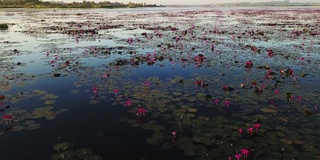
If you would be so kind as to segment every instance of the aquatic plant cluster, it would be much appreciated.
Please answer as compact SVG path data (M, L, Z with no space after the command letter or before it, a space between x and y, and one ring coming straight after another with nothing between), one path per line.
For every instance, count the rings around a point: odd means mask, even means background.
M106 12L102 10L79 11L73 10L66 12L51 12L45 11L30 13L27 24L18 29L14 24L6 32L17 28L19 34L46 40L39 40L41 58L39 62L24 61L18 57L32 57L33 53L19 49L12 49L23 42L7 41L0 45L4 51L0 60L1 76L0 98L2 119L0 124L5 126L6 130L33 129L42 126L35 121L39 118L53 119L63 111L74 112L76 107L52 106L60 101L70 104L74 104L71 99L63 99L64 96L88 98L76 98L92 110L99 110L93 106L107 107L120 111L116 118L120 126L124 124L145 131L148 135L143 142L167 151L181 151L186 155L198 160L216 159L227 160L262 159L320 159L320 119L318 110L319 98L319 74L320 62L319 51L320 45L319 8L268 8L264 9L256 8L194 8L196 9L142 11L134 10L119 12ZM76 150L68 150L74 143L68 142L55 144L54 149L59 153L53 153L50 159L101 159L108 156L103 153L93 154L93 150L88 147ZM15 96L11 96L17 87L26 90L31 85L37 86L43 80L61 82L65 77L73 86L56 87L62 90L69 88L68 93L48 94L54 91L33 90L24 92L17 92ZM29 101L29 96L38 97L45 107L26 109L15 101ZM47 68L44 73L20 71L33 65ZM93 117L104 117L106 113L97 111ZM109 125L98 121L91 125ZM61 110L53 111L56 107Z
M41 124L37 123L32 119L36 119L44 117L48 120L52 120L58 115L62 113L67 111L69 109L60 109L54 112L54 106L51 106L56 102L52 99L55 99L59 97L53 94L49 94L45 91L41 90L32 90L28 92L20 92L15 95L0 95L0 108L1 106L0 112L6 112L1 116L2 120L0 120L0 124L4 124L4 129L0 131L0 135L4 134L6 130L7 131L15 131L30 130L34 130L40 128ZM49 105L45 107L38 107L31 111L30 109L26 108L21 108L11 107L10 104L14 104L20 101L25 101L40 96L39 100L42 100L44 105Z
M92 160L102 160L102 157L99 155L93 154L93 150L89 148L81 148L73 151L74 147L72 142L60 142L62 143L58 143L53 146L53 149L59 153L56 153L50 157L50 160L54 160L69 159L75 159Z

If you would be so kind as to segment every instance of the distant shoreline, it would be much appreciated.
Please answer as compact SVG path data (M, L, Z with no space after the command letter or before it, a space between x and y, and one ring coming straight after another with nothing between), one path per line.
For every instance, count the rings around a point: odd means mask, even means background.
M23 8L28 9L112 9L129 8L143 8L160 7L167 7L165 6L152 6L136 7L58 7L56 6L48 7L30 6L32 7L28 6L29 7L21 6L0 6L0 9L4 9L8 8L8 9L12 8L23 9Z
M92 1L74 2L70 3L56 2L47 2L49 1L44 2L40 0L27 0L27 3L26 0L12 0L2 1L0 0L0 8L25 8L44 9L49 8L47 9L52 9L56 8L57 9L61 8L68 9L68 8L73 9L106 9L129 8L137 8L160 7L320 7L320 3L292 3L288 2L288 3L280 1L268 2L251 3L247 2L237 3L224 3L218 4L196 5L163 5L140 3L131 3L126 4L117 2L112 3L107 1L97 3ZM18 1L21 3L16 3Z
M108 8L98 7L30 7L12 6L0 6L0 9L8 9L12 8L21 9L59 9L117 9L126 8L130 9L135 8L154 8L152 7L159 8L163 8L165 7L170 8L175 7L179 8L188 7L319 7L320 10L320 4L318 5L167 5L157 6L139 7L112 7Z
M57 2L47 2L49 1L44 2L41 0L8 0L4 1L0 1L0 8L34 8L38 9L45 8L92 8L103 8L107 9L122 8L133 8L154 7L161 7L161 5L141 3L132 3L130 2L127 4L116 2L111 2L107 1L103 2L98 2L98 3L91 1L76 2L69 3Z
M311 3L313 4L305 3L299 3L281 4L274 4L256 3L227 3L225 4L218 4L200 5L166 5L166 7L303 7L307 6L314 7L320 7L320 3Z

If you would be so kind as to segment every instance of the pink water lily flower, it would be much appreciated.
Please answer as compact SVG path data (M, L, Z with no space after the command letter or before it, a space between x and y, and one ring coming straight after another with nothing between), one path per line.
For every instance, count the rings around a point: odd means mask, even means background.
M149 81L145 81L144 84L146 87L150 87L151 85L151 83Z
M245 67L250 69L251 68L253 67L253 64L251 60L250 60L245 63Z
M173 135L175 139L176 137L177 132L176 131L172 131L172 135Z
M302 97L300 96L298 96L297 99L299 103L300 105L301 103Z
M295 96L291 95L289 99L289 101L292 101L293 102L295 98Z
M293 69L289 68L290 69L287 69L288 74L290 75L294 75L294 73Z
M231 100L225 100L224 104L228 107L229 107L230 101Z
M96 95L98 91L98 90L95 86L92 90Z
M256 129L256 131L257 133L260 127L260 124L257 123L252 126Z
M136 114L137 117L141 117L144 116L145 118L145 112L146 114L147 110L141 107L139 107Z
M132 105L131 104L131 100L126 100L125 104L128 106Z
M255 130L251 127L247 129L248 132L251 136L253 134L253 130Z
M128 38L127 43L132 44L133 43L133 39L132 38Z
M238 159L236 160L240 160L242 156L242 155L238 153L236 155L235 153L235 157Z
M3 118L6 125L7 125L11 124L13 117L12 115L3 115L2 118Z
M243 128L239 128L238 131L241 135L243 132Z
M204 81L202 80L197 80L193 83L196 85L204 87L205 85Z
M113 91L115 95L115 97L116 97L119 91L118 89L114 89L114 91Z
M10 120L14 117L11 115L4 115L1 117L5 120Z
M217 99L215 99L214 102L217 106L219 102L219 100Z
M245 148L244 148L242 149L241 150L242 155L243 153L244 158L247 158L249 153L249 150Z
M228 86L227 85L223 85L223 90L228 90Z
M270 57L274 56L273 55L273 51L271 49L267 49L268 55Z

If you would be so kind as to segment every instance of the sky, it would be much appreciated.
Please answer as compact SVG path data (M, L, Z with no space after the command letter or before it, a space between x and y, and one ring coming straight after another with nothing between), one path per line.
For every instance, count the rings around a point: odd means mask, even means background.
M119 2L126 3L130 2L137 3L158 4L157 5L163 4L161 5L183 5L181 4L188 5L202 5L220 3L229 3L248 2L262 2L275 1L273 0L85 0L88 1L100 2L102 1ZM320 3L320 0L290 0L290 2L305 2ZM42 0L45 1L62 1L68 3L75 1L76 2L81 2L84 0ZM274 0L277 1L279 0Z

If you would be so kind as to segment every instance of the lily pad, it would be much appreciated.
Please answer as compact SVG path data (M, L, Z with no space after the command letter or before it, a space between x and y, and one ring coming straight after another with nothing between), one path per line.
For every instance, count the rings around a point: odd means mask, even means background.
M261 108L260 110L265 113L277 113L278 111L274 109L268 108Z
M188 112L193 113L197 112L199 110L195 108L190 108L186 110L188 110Z
M41 127L41 124L35 123L33 123L28 125L24 128L27 130L33 130L37 129Z
M76 151L76 156L83 159L87 157L90 157L93 153L92 149L88 148L82 148L77 150Z
M67 149L73 146L73 143L69 142L62 142L64 143L59 143L54 145L53 148L54 150L58 151L62 151Z

